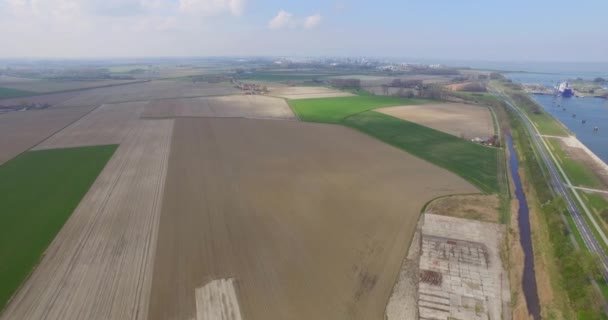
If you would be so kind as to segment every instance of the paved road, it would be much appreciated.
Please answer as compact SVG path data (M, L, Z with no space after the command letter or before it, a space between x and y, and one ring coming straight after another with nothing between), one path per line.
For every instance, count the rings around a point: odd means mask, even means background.
M538 131L533 125L528 117L518 108L514 104L510 98L502 92L492 87L492 92L502 98L520 117L530 135L539 155L549 172L551 180L551 185L556 194L563 197L566 202L568 210L589 251L595 253L599 258L603 277L608 283L608 257L603 250L599 242L606 239L596 239L591 227L587 222L582 212L576 204L576 200L569 191L569 187L570 183L565 183L559 173L558 169L552 160L546 144L542 140Z
M594 193L601 193L608 194L608 190L595 189L591 188L582 187L570 185L567 186L573 189L581 190Z

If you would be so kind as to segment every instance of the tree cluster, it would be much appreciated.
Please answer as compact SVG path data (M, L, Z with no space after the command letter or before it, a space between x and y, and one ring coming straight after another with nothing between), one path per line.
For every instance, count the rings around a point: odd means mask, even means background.
M393 80L392 81L389 85L390 87L399 88L417 88L422 86L424 81L420 80L406 80L398 79L398 78Z
M360 79L356 79L352 78L354 79L333 79L330 81L330 85L336 88L343 89L360 89L361 87L361 81Z

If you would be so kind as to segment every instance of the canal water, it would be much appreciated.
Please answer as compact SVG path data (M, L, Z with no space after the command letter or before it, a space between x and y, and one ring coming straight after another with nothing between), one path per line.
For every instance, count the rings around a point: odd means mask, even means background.
M577 138L605 162L608 163L608 100L601 98L564 98L545 95L533 95L533 98L547 111L569 128L569 130L575 134ZM598 131L594 133L594 127L598 127Z
M546 110L565 125L577 138L606 163L608 163L608 99L590 97L586 98L562 98L549 95L531 95L535 100ZM540 84L550 88L561 82L569 79L582 78L586 80L592 80L596 77L608 78L608 64L548 64L542 68L529 65L527 71L538 70L542 71L519 73L506 73L507 77L516 82L527 84ZM598 131L593 131L597 125ZM585 125L581 122L586 119Z
M507 140L509 151L509 159L511 176L515 186L515 194L519 203L518 216L518 224L520 232L520 242L524 252L524 265L522 285L527 306L530 315L536 320L540 320L540 308L535 273L534 258L531 235L531 231L529 215L529 210L519 174L519 164L516 151L513 145L512 137L508 133Z

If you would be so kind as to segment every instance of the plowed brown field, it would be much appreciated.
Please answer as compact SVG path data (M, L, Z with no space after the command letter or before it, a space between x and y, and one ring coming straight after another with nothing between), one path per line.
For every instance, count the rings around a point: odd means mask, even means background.
M205 118L176 118L159 230L149 310L149 319L194 319L196 315L196 290L218 279L235 279L241 311L245 320L331 319L380 320L411 238L422 206L430 199L446 194L478 192L471 184L449 172L353 130L339 126L282 121Z
M269 87L270 95L283 98L290 99L299 99L322 98L337 97L354 96L351 93L323 87Z
M491 137L494 133L494 127L491 113L488 108L479 106L459 103L442 103L440 104L429 104L414 106L402 106L377 109L377 111L402 119L420 124L452 135L469 139L477 137L484 138Z
M15 112L10 112L0 116L0 165L21 153L33 147L55 133L82 117L93 109L93 107L78 107L76 108L52 109L31 111Z
M235 88L230 83L220 83L216 84L202 83L195 83L184 81L162 80L156 80L148 82L82 91L74 97L60 103L58 106L98 105L105 104L151 100L192 97L209 96L219 96L240 93L240 90Z
M169 152L173 120L140 121L123 142L72 215L49 247L40 263L0 316L1 320L24 319L59 319L63 320L100 319L147 319L147 314L157 229Z
M239 117L255 119L281 119L296 120L295 116L284 99L255 95L232 95L234 96L210 97L202 98L162 100L152 101L146 108L142 117L147 118L199 117Z
M103 105L101 106L48 139L34 149L62 148L95 145L120 144L128 135L132 131L136 129L139 118L148 102L134 102L125 104Z

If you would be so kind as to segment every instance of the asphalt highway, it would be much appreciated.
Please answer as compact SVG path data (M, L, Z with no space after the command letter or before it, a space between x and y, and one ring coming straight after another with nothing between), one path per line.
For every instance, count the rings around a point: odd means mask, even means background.
M580 208L576 203L576 199L570 191L570 185L569 181L565 181L560 174L561 168L558 168L552 158L555 159L551 152L539 133L525 113L515 106L512 100L505 94L497 89L493 88L492 92L504 100L513 111L520 117L536 148L540 159L545 165L550 176L550 184L557 195L563 197L566 203L567 207L576 227L581 235L583 240L589 251L598 256L602 274L604 279L608 282L608 257L601 246L599 241L604 241L604 239L597 239L590 225L585 218L584 214L590 214L581 212ZM605 237L599 229L598 234Z

